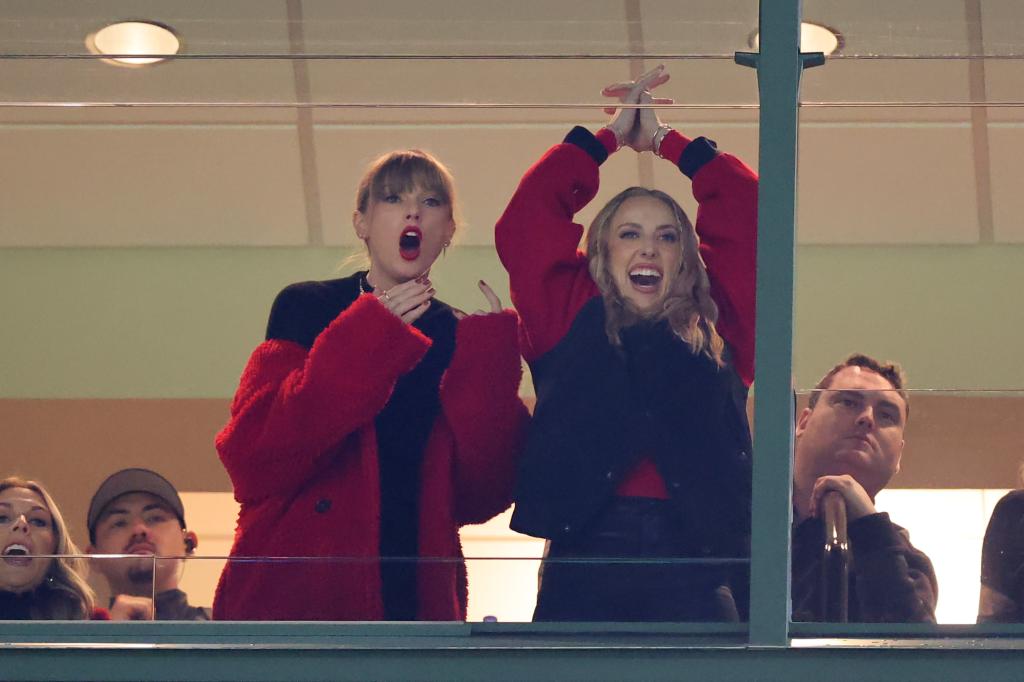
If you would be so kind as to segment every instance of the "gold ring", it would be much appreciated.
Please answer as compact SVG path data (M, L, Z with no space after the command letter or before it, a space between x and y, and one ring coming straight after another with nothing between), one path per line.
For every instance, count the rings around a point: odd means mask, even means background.
M388 290L383 291L383 298L390 302L391 298Z

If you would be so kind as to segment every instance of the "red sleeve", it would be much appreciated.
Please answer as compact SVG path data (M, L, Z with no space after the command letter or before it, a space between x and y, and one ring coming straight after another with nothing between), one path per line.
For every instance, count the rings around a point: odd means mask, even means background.
M567 331L580 308L591 298L599 293L588 272L586 257L578 249L584 227L573 222L573 215L595 197L599 183L598 164L585 151L573 144L563 143L552 148L526 172L496 227L495 240L498 255L509 274L512 302L523 321L523 354L529 362L553 348Z
M754 380L754 370L758 178L756 173L737 158L728 154L718 154L704 165L693 176L692 192L699 205L695 226L701 241L700 251L708 270L712 296L720 310L716 328L732 349L737 373L748 387ZM665 158L677 164L690 140L673 130L662 140L661 151Z
M93 607L89 619L95 621L111 621L111 615L108 609L101 607Z
M456 351L441 384L440 397L443 411L453 433L455 442L454 474L457 505L456 516L460 524L483 522L507 508L511 500L517 465L529 419L527 409L517 394L522 370L517 334L518 319L512 310L496 314L469 316L460 321L456 334Z
M352 433L369 422L383 409L397 379L416 365L430 346L430 340L392 314L371 295L362 295L318 336L310 350L289 341L269 340L255 349L244 372L231 408L231 420L216 437L216 447L232 481L236 499L244 502L298 487L312 475L320 458Z

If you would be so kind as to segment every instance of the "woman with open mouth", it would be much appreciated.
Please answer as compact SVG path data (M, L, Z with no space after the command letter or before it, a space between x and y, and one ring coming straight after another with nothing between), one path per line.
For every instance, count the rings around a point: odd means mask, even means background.
M230 421L217 438L217 447L241 505L235 544L215 595L214 618L232 620L463 620L467 609L466 569L457 533L461 525L485 521L509 507L519 447L529 415L517 395L521 372L516 314L503 310L495 294L481 281L491 311L467 316L437 299L428 273L456 231L454 184L448 169L427 153L413 150L388 153L371 165L357 189L352 225L369 252L370 269L339 279L290 285L279 294L270 313L266 339L252 354L233 402ZM254 557L309 557L305 560L262 562Z
M510 276L512 299L522 319L525 357L531 366L537 401L515 495L512 529L549 540L534 620L645 621L735 620L743 616L750 508L750 436L745 411L746 392L753 376L757 177L751 169L704 138L690 139L660 122L652 105L671 101L652 97L650 90L669 79L660 66L634 82L607 87L604 94L622 99L611 122L595 135L579 126L527 171L496 228L496 249ZM586 254L577 250L584 229L572 219L598 192L599 165L622 146L656 153L689 177L699 206L695 230L680 205L664 192L634 187L617 194L599 211L586 234Z
M71 540L64 520L52 498L40 484L15 477L0 480L0 600L0 620L53 620L110 619L106 610L94 608L94 593L84 579L85 565L78 549Z

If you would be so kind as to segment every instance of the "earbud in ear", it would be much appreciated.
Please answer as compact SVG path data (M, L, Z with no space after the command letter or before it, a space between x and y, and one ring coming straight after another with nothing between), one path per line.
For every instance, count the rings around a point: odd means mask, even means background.
M185 548L187 553L190 553L194 551L196 545L195 540L191 537L185 537Z

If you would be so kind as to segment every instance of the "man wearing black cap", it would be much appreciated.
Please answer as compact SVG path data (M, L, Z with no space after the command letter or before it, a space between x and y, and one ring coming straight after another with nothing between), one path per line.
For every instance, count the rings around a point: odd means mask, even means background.
M151 620L166 620L210 620L209 609L189 606L186 594L178 588L186 556L192 554L198 545L197 534L186 529L183 504L174 486L162 476L148 469L132 468L116 472L103 482L91 500L87 520L90 537L89 554L131 554L139 557L98 560L94 563L109 582L112 591L111 614L115 620Z

